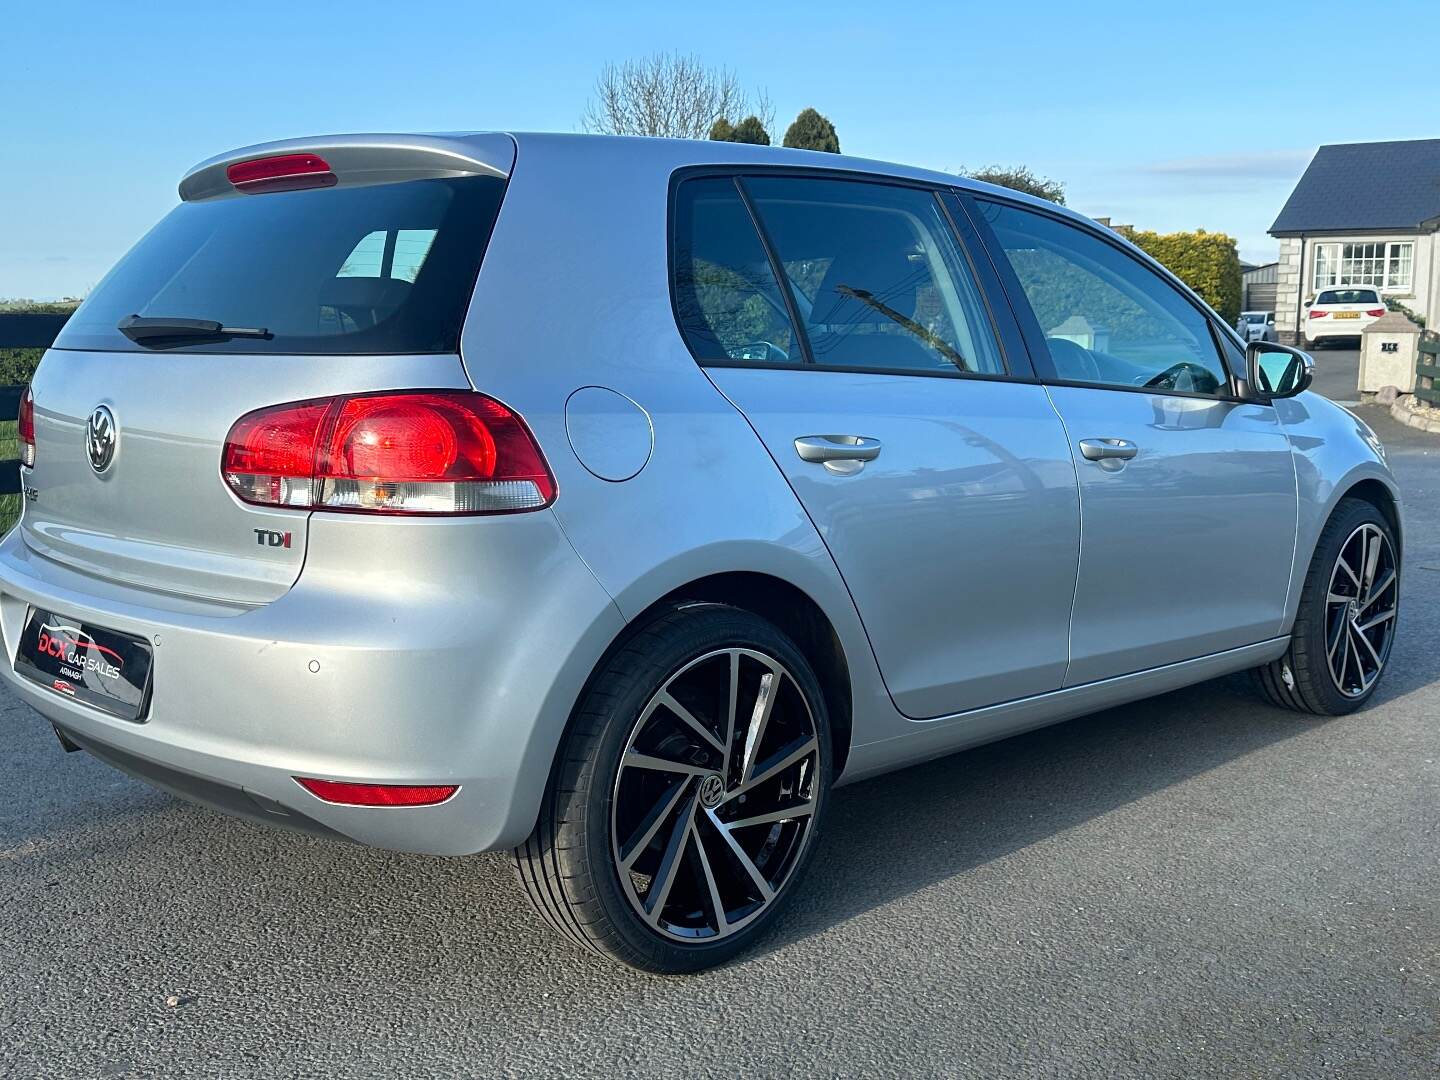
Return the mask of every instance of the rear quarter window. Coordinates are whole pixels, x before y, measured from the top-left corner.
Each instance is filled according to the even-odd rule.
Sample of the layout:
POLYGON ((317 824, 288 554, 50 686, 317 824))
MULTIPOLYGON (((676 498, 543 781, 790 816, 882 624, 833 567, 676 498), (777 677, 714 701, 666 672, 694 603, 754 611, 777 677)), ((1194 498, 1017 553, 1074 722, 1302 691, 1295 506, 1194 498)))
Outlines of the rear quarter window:
POLYGON ((441 353, 456 351, 464 315, 505 188, 505 180, 492 177, 468 177, 245 195, 180 204, 155 226, 110 273, 70 319, 56 342, 56 348, 137 351, 144 349, 118 332, 117 323, 131 315, 215 320, 225 325, 266 328, 270 337, 215 340, 175 347, 205 352, 335 354, 441 353))

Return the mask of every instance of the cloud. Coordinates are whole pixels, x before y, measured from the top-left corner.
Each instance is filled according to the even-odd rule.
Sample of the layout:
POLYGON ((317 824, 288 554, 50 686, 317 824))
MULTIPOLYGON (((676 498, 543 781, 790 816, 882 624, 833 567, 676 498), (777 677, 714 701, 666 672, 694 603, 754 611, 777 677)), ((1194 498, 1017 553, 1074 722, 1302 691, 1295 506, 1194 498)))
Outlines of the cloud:
POLYGON ((1138 172, 1159 177, 1173 177, 1178 179, 1248 180, 1296 179, 1314 154, 1312 150, 1277 150, 1248 153, 1200 156, 1141 165, 1136 168, 1138 172))

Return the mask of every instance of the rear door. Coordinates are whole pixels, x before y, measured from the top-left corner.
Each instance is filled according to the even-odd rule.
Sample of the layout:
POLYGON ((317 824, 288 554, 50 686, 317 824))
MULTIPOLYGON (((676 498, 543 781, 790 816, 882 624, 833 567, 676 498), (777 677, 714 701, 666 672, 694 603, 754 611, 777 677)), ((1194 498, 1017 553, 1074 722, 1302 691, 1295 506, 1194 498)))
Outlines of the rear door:
POLYGON ((30 493, 21 532, 29 548, 81 571, 154 590, 250 605, 276 598, 293 584, 305 559, 308 512, 252 506, 234 497, 220 474, 225 437, 239 416, 261 407, 337 394, 412 387, 469 388, 458 355, 458 332, 506 182, 500 171, 473 160, 465 176, 453 152, 442 155, 446 175, 426 175, 428 154, 413 147, 316 147, 307 157, 335 170, 245 190, 227 182, 224 166, 199 170, 181 189, 189 194, 107 277, 72 317, 35 376, 36 463, 25 478, 30 493), (246 333, 187 332, 176 319, 205 320, 246 333), (134 316, 158 322, 128 334, 119 328, 134 316))
POLYGON ((917 187, 791 175, 687 179, 676 191, 676 306, 688 343, 715 383, 745 414, 816 524, 857 603, 889 690, 901 711, 913 717, 933 717, 1056 689, 1063 680, 1079 538, 1076 480, 1063 430, 1042 389, 1008 364, 1025 362, 1000 345, 1013 323, 998 324, 936 193, 917 187), (768 253, 752 221, 752 210, 770 244, 768 253))
POLYGON ((976 199, 976 216, 1009 278, 1037 366, 1068 432, 1080 481, 1083 544, 1072 624, 1070 686, 1121 675, 1275 638, 1281 633, 1295 543, 1297 508, 1296 472, 1289 443, 1274 407, 1235 399, 1217 328, 1196 302, 1117 243, 1098 232, 1033 208, 976 199))

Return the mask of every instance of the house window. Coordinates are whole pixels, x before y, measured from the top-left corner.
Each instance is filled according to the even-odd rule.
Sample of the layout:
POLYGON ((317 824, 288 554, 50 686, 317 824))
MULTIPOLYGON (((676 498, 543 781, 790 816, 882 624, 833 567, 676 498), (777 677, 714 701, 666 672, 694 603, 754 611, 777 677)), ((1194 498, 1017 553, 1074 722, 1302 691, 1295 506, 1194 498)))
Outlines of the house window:
POLYGON ((1315 245, 1313 288, 1318 289, 1335 286, 1350 285, 1372 286, 1393 291, 1404 291, 1410 289, 1413 258, 1413 242, 1367 242, 1363 243, 1324 243, 1315 245))

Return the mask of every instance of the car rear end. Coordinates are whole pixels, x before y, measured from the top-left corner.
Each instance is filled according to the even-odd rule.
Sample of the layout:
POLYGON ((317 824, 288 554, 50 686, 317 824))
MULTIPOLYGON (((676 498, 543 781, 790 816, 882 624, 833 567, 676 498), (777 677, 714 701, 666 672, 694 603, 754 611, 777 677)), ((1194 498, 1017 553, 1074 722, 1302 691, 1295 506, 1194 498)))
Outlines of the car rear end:
POLYGON ((558 493, 546 457, 521 416, 470 385, 458 351, 462 324, 515 159, 514 141, 497 135, 460 138, 355 136, 252 147, 197 166, 181 184, 182 201, 94 290, 40 364, 22 410, 24 517, 0 545, 0 622, 10 685, 55 725, 64 740, 160 786, 236 814, 407 850, 454 854, 513 844, 528 831, 557 730, 593 655, 621 621, 548 510, 558 493), (537 650, 554 661, 549 680, 525 669, 537 650))
POLYGON ((1307 309, 1305 323, 1305 335, 1311 342, 1326 338, 1357 337, 1369 324, 1386 314, 1386 308, 1377 290, 1371 287, 1338 287, 1319 290, 1314 302, 1307 309))

